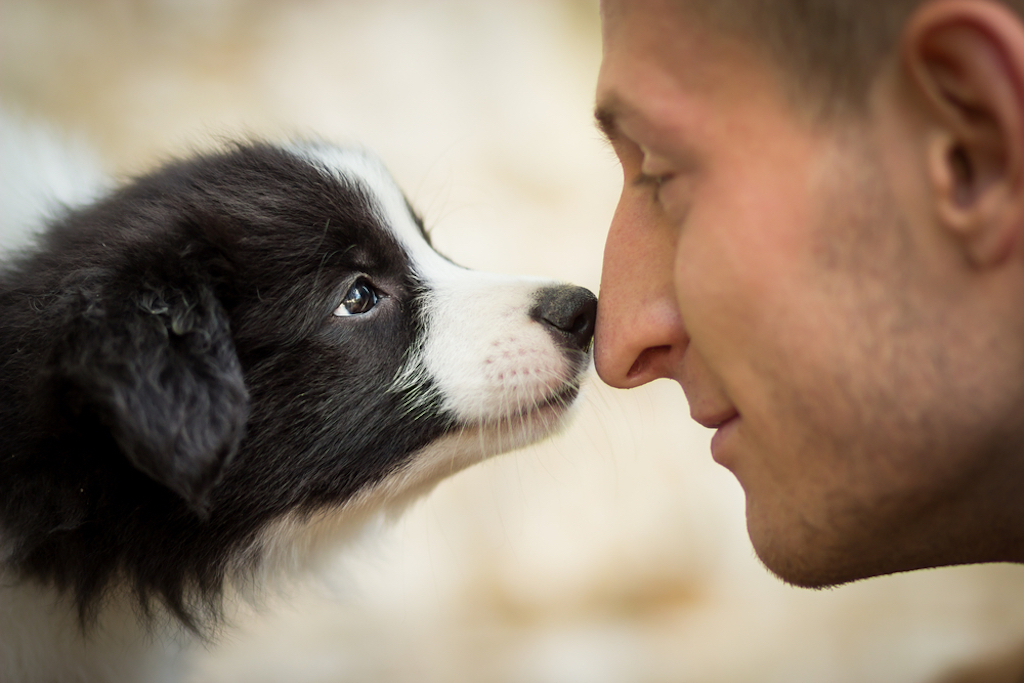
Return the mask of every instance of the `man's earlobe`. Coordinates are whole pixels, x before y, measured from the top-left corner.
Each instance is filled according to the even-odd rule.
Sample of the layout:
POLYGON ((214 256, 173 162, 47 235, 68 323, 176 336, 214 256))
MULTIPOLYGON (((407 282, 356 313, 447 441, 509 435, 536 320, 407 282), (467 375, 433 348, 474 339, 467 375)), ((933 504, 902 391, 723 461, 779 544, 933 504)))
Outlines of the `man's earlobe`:
POLYGON ((910 19, 901 41, 901 56, 911 83, 919 95, 925 120, 928 173, 937 217, 963 247, 966 258, 978 268, 999 264, 1012 254, 1024 228, 1024 25, 1015 13, 995 3, 981 3, 968 0, 941 0, 927 4, 910 19))

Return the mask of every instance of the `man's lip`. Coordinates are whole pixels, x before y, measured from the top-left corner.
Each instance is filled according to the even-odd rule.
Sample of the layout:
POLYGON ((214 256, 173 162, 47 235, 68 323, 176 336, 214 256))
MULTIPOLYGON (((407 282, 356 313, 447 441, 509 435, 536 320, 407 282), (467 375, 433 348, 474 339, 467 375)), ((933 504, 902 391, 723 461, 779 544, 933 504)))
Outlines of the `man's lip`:
POLYGON ((734 412, 732 416, 715 425, 716 431, 712 438, 710 446, 712 458, 721 465, 729 468, 732 459, 726 455, 724 444, 735 431, 736 426, 739 424, 739 414, 734 412))
POLYGON ((734 409, 731 409, 711 414, 698 415, 694 415, 693 419, 704 427, 712 429, 718 429, 728 422, 739 416, 738 412, 734 409))

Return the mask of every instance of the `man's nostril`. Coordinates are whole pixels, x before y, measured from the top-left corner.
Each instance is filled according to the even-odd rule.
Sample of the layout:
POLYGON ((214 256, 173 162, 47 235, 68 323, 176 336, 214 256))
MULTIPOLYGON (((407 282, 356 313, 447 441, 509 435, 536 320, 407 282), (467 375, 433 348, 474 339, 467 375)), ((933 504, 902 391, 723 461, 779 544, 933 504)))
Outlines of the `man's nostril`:
POLYGON ((626 375, 627 380, 633 380, 647 372, 656 357, 671 352, 671 346, 658 346, 645 349, 636 359, 626 375))

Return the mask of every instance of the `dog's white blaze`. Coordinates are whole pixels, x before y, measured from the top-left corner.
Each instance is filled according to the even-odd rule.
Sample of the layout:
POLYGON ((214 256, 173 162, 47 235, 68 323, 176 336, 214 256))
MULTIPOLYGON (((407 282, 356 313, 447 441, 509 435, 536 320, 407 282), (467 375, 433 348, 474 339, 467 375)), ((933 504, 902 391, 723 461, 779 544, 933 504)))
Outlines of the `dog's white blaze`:
POLYGON ((559 392, 573 372, 544 327, 528 316, 538 289, 556 282, 531 277, 499 275, 465 269, 443 258, 425 241, 407 205, 403 194, 381 162, 372 154, 359 150, 310 145, 295 146, 297 153, 334 173, 341 180, 363 186, 374 200, 382 222, 405 249, 427 290, 424 296, 426 333, 412 352, 401 376, 396 379, 396 389, 414 388, 426 374, 438 388, 443 407, 465 423, 472 424, 504 420, 539 405, 559 392))

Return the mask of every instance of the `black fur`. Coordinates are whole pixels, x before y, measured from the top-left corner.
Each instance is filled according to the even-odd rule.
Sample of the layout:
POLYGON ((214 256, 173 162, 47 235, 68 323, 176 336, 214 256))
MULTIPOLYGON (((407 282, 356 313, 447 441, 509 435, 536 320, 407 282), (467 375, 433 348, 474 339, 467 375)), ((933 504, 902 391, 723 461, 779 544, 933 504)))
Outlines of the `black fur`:
POLYGON ((420 329, 420 309, 406 254, 381 226, 361 191, 272 146, 248 143, 222 153, 174 163, 136 181, 96 205, 68 215, 53 224, 37 246, 3 268, 0 277, 0 513, 5 555, 24 578, 53 584, 73 595, 86 622, 115 580, 124 580, 147 612, 158 599, 192 629, 217 610, 227 568, 270 522, 287 512, 309 513, 339 503, 405 464, 410 454, 452 427, 452 419, 432 403, 411 417, 402 408, 406 397, 386 391, 420 329), (358 276, 367 277, 383 295, 373 315, 339 318, 331 314, 358 276))

